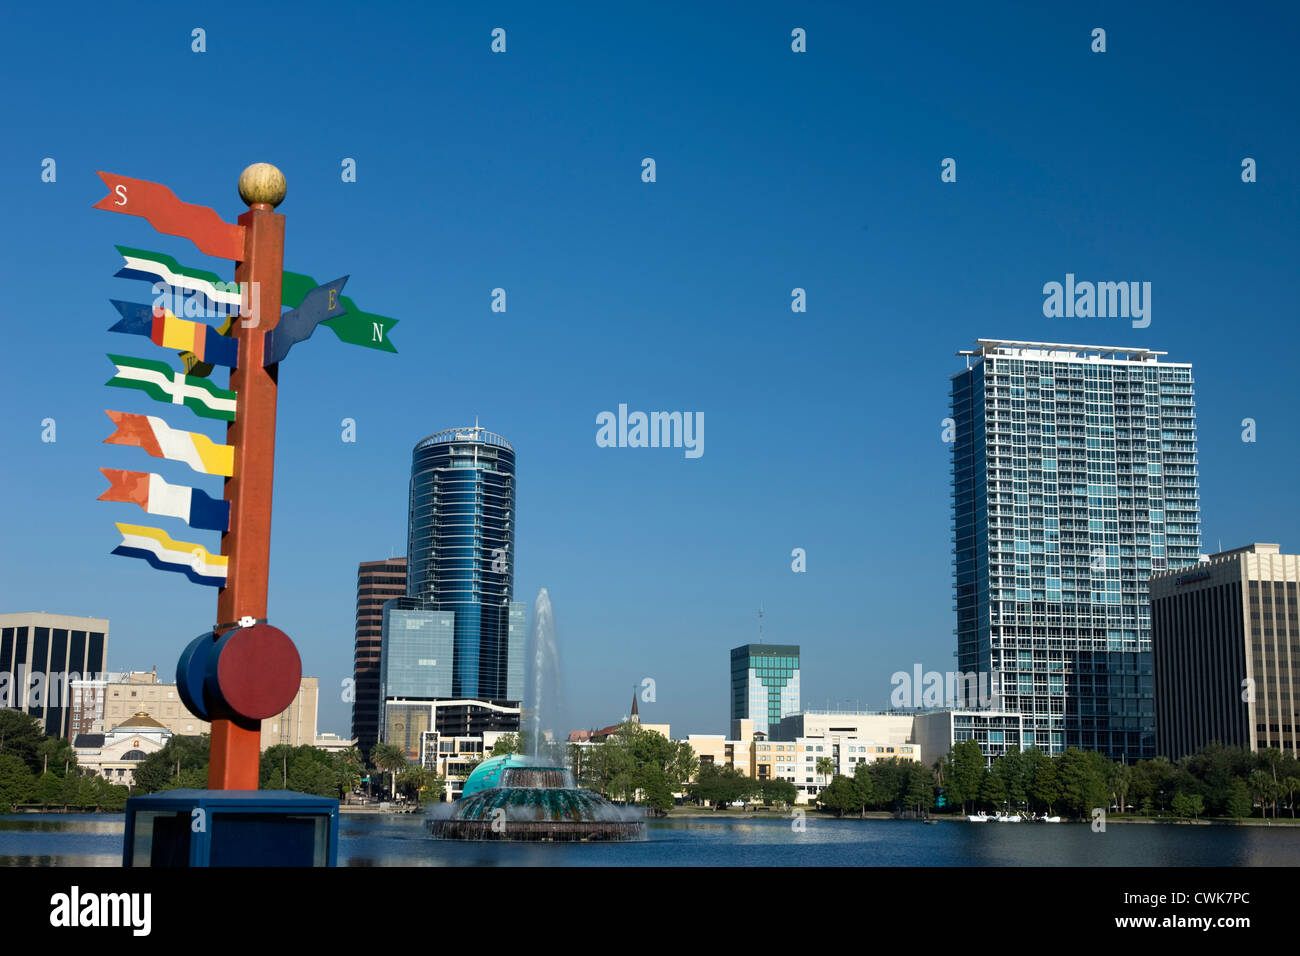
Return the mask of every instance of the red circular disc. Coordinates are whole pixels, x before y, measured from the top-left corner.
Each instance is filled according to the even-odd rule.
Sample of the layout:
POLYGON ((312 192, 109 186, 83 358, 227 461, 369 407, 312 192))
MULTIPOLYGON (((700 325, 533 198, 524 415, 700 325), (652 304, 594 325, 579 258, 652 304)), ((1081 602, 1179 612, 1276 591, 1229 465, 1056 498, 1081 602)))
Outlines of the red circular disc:
POLYGON ((301 659, 293 642, 283 631, 267 624, 257 624, 246 628, 236 628, 223 637, 217 650, 217 688, 221 698, 237 715, 256 720, 267 719, 283 712, 291 703, 298 692, 301 681, 301 659))

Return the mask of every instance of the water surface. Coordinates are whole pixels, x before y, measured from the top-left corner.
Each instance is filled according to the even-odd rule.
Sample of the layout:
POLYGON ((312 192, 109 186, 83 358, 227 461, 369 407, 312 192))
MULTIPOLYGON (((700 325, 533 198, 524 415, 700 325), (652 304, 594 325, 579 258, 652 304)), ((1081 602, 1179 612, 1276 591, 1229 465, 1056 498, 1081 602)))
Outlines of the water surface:
MULTIPOLYGON (((1105 833, 1094 833, 1088 824, 1018 825, 943 822, 933 825, 908 821, 807 818, 804 831, 795 831, 787 818, 651 820, 644 842, 604 844, 555 844, 463 843, 430 839, 419 815, 345 815, 341 817, 339 860, 343 866, 966 866, 995 865, 1102 866, 1300 866, 1300 828, 1110 824, 1105 833)), ((0 866, 120 866, 124 821, 123 814, 31 814, 0 816, 0 866)))

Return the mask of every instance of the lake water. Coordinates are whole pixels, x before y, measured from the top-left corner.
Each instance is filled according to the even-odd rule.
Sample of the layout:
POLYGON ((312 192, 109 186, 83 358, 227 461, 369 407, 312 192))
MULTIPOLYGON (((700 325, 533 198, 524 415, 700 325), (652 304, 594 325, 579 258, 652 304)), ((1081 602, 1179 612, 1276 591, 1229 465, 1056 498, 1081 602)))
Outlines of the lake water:
MULTIPOLYGON (((338 858, 343 866, 958 866, 1052 865, 1065 866, 1300 866, 1300 828, 1111 824, 1104 833, 1094 833, 1088 824, 973 824, 946 821, 933 825, 908 821, 807 818, 804 832, 793 831, 790 819, 681 819, 649 822, 644 842, 603 844, 552 844, 464 843, 432 840, 426 833, 421 815, 386 816, 342 815, 338 858)), ((0 816, 0 866, 120 866, 124 821, 123 814, 31 814, 0 816)))

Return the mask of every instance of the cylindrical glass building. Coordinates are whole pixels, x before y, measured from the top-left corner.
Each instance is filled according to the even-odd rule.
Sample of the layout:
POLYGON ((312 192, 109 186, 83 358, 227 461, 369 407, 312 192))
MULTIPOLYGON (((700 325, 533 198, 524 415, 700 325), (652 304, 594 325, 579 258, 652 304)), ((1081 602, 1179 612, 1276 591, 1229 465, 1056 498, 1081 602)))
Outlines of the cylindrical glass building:
POLYGON ((445 430, 423 439, 414 448, 410 492, 407 594, 432 609, 455 613, 452 693, 456 697, 496 700, 509 700, 511 603, 513 591, 515 487, 515 453, 508 440, 477 426, 445 430))

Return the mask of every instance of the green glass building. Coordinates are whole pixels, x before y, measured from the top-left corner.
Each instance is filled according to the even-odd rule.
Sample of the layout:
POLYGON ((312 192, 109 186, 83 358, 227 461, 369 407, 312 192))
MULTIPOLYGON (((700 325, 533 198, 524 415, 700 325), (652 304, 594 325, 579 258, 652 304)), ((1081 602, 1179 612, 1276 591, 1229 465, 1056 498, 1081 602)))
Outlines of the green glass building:
POLYGON ((731 721, 752 719, 755 732, 768 733, 783 717, 800 711, 800 649, 798 645, 748 644, 731 650, 731 721))

